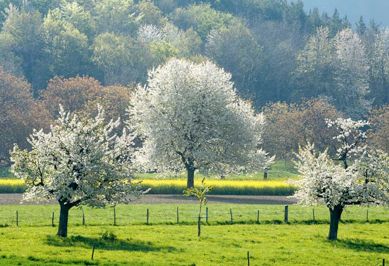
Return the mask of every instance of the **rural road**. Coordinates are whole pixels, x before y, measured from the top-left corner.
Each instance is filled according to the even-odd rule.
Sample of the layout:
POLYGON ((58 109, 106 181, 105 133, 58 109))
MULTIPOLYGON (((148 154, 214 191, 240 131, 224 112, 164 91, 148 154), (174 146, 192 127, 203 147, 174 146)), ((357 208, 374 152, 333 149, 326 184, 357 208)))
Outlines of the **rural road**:
MULTIPOLYGON (((210 203, 223 203, 246 204, 293 204, 297 202, 293 199, 289 198, 285 196, 251 196, 229 195, 209 195, 207 198, 210 203)), ((186 197, 181 195, 165 195, 150 194, 142 197, 138 200, 133 203, 138 204, 149 204, 172 203, 181 204, 190 203, 194 203, 197 201, 195 199, 186 197)), ((0 194, 0 205, 21 204, 28 205, 39 204, 43 204, 38 202, 29 202, 21 203, 22 198, 22 194, 0 194)), ((50 202, 45 204, 56 203, 54 202, 50 202)))

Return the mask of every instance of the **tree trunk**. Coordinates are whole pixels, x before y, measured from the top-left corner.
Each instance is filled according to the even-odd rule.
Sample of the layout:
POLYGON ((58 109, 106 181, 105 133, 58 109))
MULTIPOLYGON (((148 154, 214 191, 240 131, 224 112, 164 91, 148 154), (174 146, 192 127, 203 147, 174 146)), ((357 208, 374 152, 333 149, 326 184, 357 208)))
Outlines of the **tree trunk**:
POLYGON ((67 237, 68 218, 68 216, 70 208, 69 206, 62 203, 60 203, 60 210, 59 225, 57 235, 61 237, 67 237))
POLYGON ((187 188, 193 188, 194 186, 194 178, 195 168, 191 166, 187 167, 187 188))
POLYGON ((335 209, 330 209, 330 226, 328 238, 330 240, 337 240, 338 228, 338 227, 342 212, 343 212, 343 207, 339 205, 338 205, 333 208, 335 209))

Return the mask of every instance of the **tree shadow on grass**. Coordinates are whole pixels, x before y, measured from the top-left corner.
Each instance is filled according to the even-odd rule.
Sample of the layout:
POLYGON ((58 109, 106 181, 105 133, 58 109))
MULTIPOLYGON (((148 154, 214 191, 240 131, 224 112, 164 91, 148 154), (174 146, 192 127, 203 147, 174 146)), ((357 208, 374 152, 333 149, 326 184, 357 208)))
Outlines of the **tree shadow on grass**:
POLYGON ((129 240, 131 239, 123 240, 116 239, 114 240, 107 240, 100 238, 94 238, 77 235, 66 238, 62 238, 57 236, 47 236, 47 244, 52 246, 65 247, 75 247, 92 248, 93 246, 97 249, 110 250, 138 251, 144 252, 159 251, 164 251, 173 252, 177 250, 176 248, 168 246, 156 246, 150 242, 145 242, 137 240, 129 240))
POLYGON ((339 240, 332 242, 334 246, 346 248, 351 249, 358 251, 372 252, 383 253, 389 253, 389 246, 373 242, 373 241, 364 240, 356 239, 348 239, 346 240, 339 240))

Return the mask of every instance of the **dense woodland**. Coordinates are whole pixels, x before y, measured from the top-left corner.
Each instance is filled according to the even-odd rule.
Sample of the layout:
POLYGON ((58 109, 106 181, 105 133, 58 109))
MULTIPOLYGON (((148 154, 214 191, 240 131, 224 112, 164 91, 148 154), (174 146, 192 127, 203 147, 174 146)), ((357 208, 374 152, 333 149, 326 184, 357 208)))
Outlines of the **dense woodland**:
POLYGON ((300 144, 313 140, 321 150, 332 145, 326 142, 333 133, 325 125, 325 118, 347 117, 369 119, 371 123, 369 134, 374 145, 389 151, 389 70, 389 31, 363 19, 354 25, 335 10, 333 14, 322 13, 317 9, 305 13, 302 2, 289 3, 285 0, 224 0, 220 1, 172 0, 138 1, 134 0, 2 0, 0 4, 0 22, 2 26, 0 34, 0 134, 0 161, 4 164, 9 164, 9 151, 15 142, 22 147, 28 147, 26 138, 33 128, 47 128, 57 115, 59 103, 67 110, 80 112, 87 115, 92 113, 98 103, 106 109, 108 117, 126 116, 126 109, 137 84, 146 84, 148 70, 166 62, 170 58, 187 58, 195 62, 201 62, 209 59, 232 74, 232 78, 239 95, 252 101, 256 109, 264 112, 266 119, 263 141, 264 149, 282 159, 289 159, 300 144))

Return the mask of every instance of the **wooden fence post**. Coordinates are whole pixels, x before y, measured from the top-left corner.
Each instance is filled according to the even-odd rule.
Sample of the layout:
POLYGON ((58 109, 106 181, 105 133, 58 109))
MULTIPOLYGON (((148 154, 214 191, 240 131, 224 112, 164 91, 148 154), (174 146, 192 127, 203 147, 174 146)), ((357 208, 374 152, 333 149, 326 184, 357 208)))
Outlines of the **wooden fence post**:
POLYGON ((149 210, 147 207, 146 218, 146 223, 148 226, 149 222, 149 210))
POLYGON ((198 227, 198 237, 202 236, 201 235, 201 214, 199 214, 198 219, 197 225, 198 227))
POLYGON ((207 225, 208 223, 209 215, 208 208, 207 206, 206 209, 206 218, 205 216, 206 220, 207 225))
POLYGON ((315 222, 316 221, 315 216, 315 208, 312 209, 313 221, 315 222))
POLYGON ((16 212, 16 225, 18 228, 19 224, 19 215, 17 210, 16 212))
POLYGON ((250 254, 248 250, 247 253, 247 265, 250 266, 250 254))
POLYGON ((366 212, 366 222, 369 222, 369 209, 367 209, 366 212))
POLYGON ((257 210, 257 212, 256 223, 259 224, 259 210, 257 210))
POLYGON ((118 225, 117 224, 116 219, 116 207, 115 205, 113 211, 114 209, 114 226, 118 225))
POLYGON ((385 266, 385 257, 382 262, 382 266, 385 266))
POLYGON ((179 224, 179 207, 177 207, 176 212, 177 224, 179 224))
POLYGON ((285 205, 284 210, 284 222, 287 223, 288 223, 289 219, 288 218, 288 205, 285 205))
POLYGON ((231 207, 230 210, 230 223, 233 224, 233 215, 231 207))
POLYGON ((85 222, 85 215, 83 207, 82 210, 82 224, 84 227, 86 223, 85 222))
POLYGON ((54 224, 54 215, 55 215, 53 210, 51 220, 51 222, 52 227, 56 226, 54 224))

